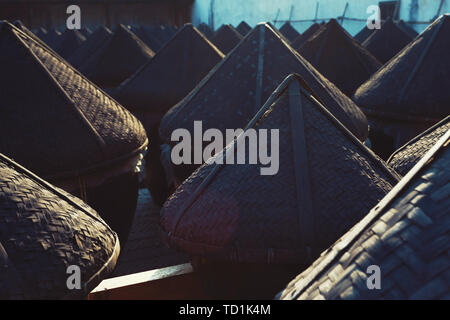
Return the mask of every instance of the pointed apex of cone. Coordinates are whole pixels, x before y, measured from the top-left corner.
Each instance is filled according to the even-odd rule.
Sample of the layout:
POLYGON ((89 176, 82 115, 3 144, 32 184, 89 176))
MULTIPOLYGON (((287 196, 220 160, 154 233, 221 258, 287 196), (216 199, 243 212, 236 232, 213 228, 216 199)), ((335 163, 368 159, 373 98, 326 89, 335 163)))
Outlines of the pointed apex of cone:
POLYGON ((450 13, 446 13, 442 15, 438 18, 437 19, 436 23, 437 21, 438 23, 442 21, 444 21, 446 23, 450 22, 450 13))
POLYGON ((190 24, 180 29, 158 52, 153 58, 144 65, 133 75, 121 84, 116 93, 117 99, 125 106, 134 111, 153 113, 153 120, 158 121, 166 111, 188 94, 203 77, 219 62, 223 59, 224 55, 200 32, 190 24))
POLYGON ((248 35, 246 34, 251 31, 252 28, 244 21, 242 21, 238 26, 236 29, 242 36, 248 35))
POLYGON ((311 37, 323 27, 320 24, 316 23, 315 23, 312 25, 294 40, 292 44, 292 47, 297 50, 311 37))
POLYGON ((174 35, 174 37, 184 37, 191 33, 198 33, 199 31, 198 29, 194 27, 191 23, 186 23, 179 29, 177 31, 174 35))
POLYGON ((193 29, 194 27, 192 23, 186 23, 180 28, 179 32, 180 31, 183 29, 184 29, 188 28, 193 29))
POLYGON ((450 60, 447 55, 450 50, 450 25, 448 17, 442 15, 392 59, 387 63, 369 80, 360 87, 355 94, 354 99, 360 107, 364 109, 366 114, 380 116, 386 119, 400 119, 406 121, 417 121, 421 123, 434 123, 448 115, 450 100, 448 89, 450 85, 450 78, 443 70, 450 70, 450 60))
POLYGON ((377 30, 369 37, 363 42, 362 46, 365 48, 383 64, 387 62, 403 49, 406 45, 410 43, 413 39, 396 24, 394 23, 392 19, 388 19, 387 21, 382 24, 381 29, 377 30))
POLYGON ((336 19, 332 18, 334 19, 331 19, 326 23, 327 27, 341 28, 341 26, 336 19))
POLYGON ((353 37, 349 34, 345 28, 343 28, 341 24, 335 19, 330 19, 324 26, 324 28, 330 30, 329 32, 331 33, 336 32, 341 35, 345 35, 346 38, 353 40, 353 37))
POLYGON ((235 49, 205 77, 189 95, 169 110, 161 121, 160 134, 163 140, 170 144, 170 137, 173 131, 179 128, 186 128, 190 131, 194 120, 201 120, 211 128, 236 128, 244 126, 254 115, 271 93, 287 75, 293 72, 300 74, 317 96, 332 113, 360 139, 364 141, 368 134, 368 128, 367 121, 364 115, 355 104, 329 81, 325 78, 294 50, 286 42, 268 23, 262 23, 257 25, 235 49))
POLYGON ((140 38, 125 26, 121 24, 116 30, 106 44, 100 48, 86 61, 80 67, 80 71, 87 75, 89 79, 98 85, 103 88, 113 88, 119 85, 137 71, 137 69, 150 60, 154 55, 153 50, 146 45, 140 38), (125 60, 123 57, 127 57, 125 60))
POLYGON ((198 27, 198 29, 203 35, 209 39, 213 36, 213 31, 207 24, 203 23, 201 23, 198 27))
POLYGON ((290 42, 294 41, 300 34, 299 33, 289 22, 286 22, 279 30, 290 42))
POLYGON ((344 93, 350 97, 358 88, 363 83, 374 73, 381 67, 381 63, 355 40, 339 25, 335 19, 331 19, 328 23, 305 42, 297 51, 313 65, 328 79, 333 83, 344 93), (352 75, 350 78, 348 74, 352 75))
POLYGON ((241 34, 235 30, 232 26, 227 24, 228 25, 223 25, 217 30, 215 34, 211 40, 211 42, 219 48, 224 54, 228 54, 243 38, 241 34))
MULTIPOLYGON (((366 148, 312 96, 305 80, 296 75, 290 75, 282 82, 255 116, 245 127, 251 130, 278 130, 278 139, 267 143, 268 150, 277 145, 279 169, 274 175, 261 175, 261 163, 237 165, 214 163, 235 149, 235 144, 217 154, 198 170, 178 188, 176 192, 166 203, 161 213, 161 225, 168 234, 171 245, 192 255, 198 255, 214 260, 248 263, 305 263, 307 246, 318 252, 330 245, 368 212, 398 181, 397 177, 377 158, 366 148), (338 189, 341 196, 335 196, 338 189), (267 262, 268 252, 271 258, 267 262)), ((239 144, 246 139, 238 139, 239 144)))

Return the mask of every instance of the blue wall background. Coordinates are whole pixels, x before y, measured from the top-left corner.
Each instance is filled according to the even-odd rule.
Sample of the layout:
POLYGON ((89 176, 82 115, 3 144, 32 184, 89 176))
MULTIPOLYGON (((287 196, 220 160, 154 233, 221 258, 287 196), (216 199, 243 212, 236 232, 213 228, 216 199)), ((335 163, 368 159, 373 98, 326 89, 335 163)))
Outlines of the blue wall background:
MULTIPOLYGON (((345 16, 351 18, 366 19, 370 16, 366 12, 369 5, 377 5, 379 1, 371 0, 260 0, 196 0, 193 7, 192 21, 196 25, 205 22, 216 29, 223 24, 230 24, 237 26, 243 19, 253 27, 259 22, 266 21, 274 21, 278 15, 278 20, 293 20, 314 19, 317 6, 317 19, 323 19, 336 18, 344 13, 346 2, 348 6, 345 16)), ((417 21, 428 22, 435 17, 441 4, 441 0, 401 0, 399 12, 400 18, 406 21, 417 21)), ((365 24, 365 22, 345 20, 342 25, 354 36, 365 24)), ((292 25, 301 33, 310 26, 313 22, 293 22, 292 25)), ((450 11, 450 0, 444 0, 441 8, 440 15, 450 11)), ((423 31, 428 24, 413 24, 414 29, 419 32, 423 31)), ((279 27, 285 22, 280 22, 275 25, 279 27)))

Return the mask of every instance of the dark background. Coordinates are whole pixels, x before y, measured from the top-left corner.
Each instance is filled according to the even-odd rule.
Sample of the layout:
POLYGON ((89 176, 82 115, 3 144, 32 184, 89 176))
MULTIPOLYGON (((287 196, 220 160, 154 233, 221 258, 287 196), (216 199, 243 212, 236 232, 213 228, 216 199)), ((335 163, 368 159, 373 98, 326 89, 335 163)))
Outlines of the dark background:
POLYGON ((29 28, 33 28, 42 26, 46 28, 59 28, 65 26, 68 15, 66 12, 68 6, 74 4, 79 5, 81 9, 81 22, 83 27, 92 27, 100 25, 111 27, 120 24, 140 25, 153 23, 180 26, 190 21, 192 8, 194 0, 81 0, 77 1, 57 0, 0 0, 0 18, 12 21, 19 19, 29 28))

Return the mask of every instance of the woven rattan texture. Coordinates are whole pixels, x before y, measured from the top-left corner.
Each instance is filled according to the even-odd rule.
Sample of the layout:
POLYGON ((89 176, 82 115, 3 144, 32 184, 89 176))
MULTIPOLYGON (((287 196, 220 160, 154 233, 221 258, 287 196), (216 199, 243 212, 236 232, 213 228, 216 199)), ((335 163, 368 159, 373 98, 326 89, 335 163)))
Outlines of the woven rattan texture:
POLYGON ((288 22, 286 22, 279 30, 290 42, 294 41, 296 38, 300 36, 299 32, 288 22))
MULTIPOLYGON (((274 261, 281 263, 301 262, 305 249, 300 240, 295 177, 289 108, 289 99, 286 93, 265 115, 258 123, 257 129, 280 129, 280 169, 275 176, 261 176, 259 165, 225 165, 191 206, 178 218, 178 214, 198 186, 214 166, 206 163, 190 177, 184 183, 165 204, 162 213, 162 225, 170 235, 172 244, 188 253, 202 255, 222 260, 236 260, 242 262, 267 262, 268 251, 274 252, 274 261), (178 228, 173 229, 178 220, 178 228)), ((314 219, 315 249, 326 248, 353 225, 392 188, 398 179, 386 174, 384 162, 367 156, 367 150, 363 151, 308 99, 303 95, 304 107, 305 127, 314 219)))
POLYGON ((298 72, 315 94, 335 117, 339 119, 342 123, 360 139, 365 140, 368 134, 367 120, 361 110, 345 95, 285 43, 281 39, 269 25, 265 24, 257 27, 250 33, 216 70, 212 71, 186 98, 169 110, 161 121, 160 134, 165 143, 170 143, 171 132, 179 128, 185 128, 192 133, 194 121, 201 119, 204 131, 210 128, 217 128, 223 132, 230 128, 243 128, 253 117, 281 81, 292 72, 298 72), (261 29, 264 29, 263 50, 264 61, 261 76, 262 80, 260 105, 255 105, 257 93, 257 83, 259 47, 261 46, 261 29))
POLYGON ((450 99, 448 93, 450 82, 447 71, 450 67, 450 61, 447 57, 450 47, 448 40, 450 33, 450 15, 444 15, 433 23, 391 60, 386 64, 356 91, 353 100, 367 113, 383 118, 393 118, 403 120, 408 120, 412 118, 420 122, 426 119, 441 120, 450 113, 450 99))
POLYGON ((159 51, 157 55, 118 88, 116 97, 127 109, 134 111, 142 111, 146 113, 158 115, 159 120, 167 110, 184 98, 213 67, 222 60, 223 54, 215 47, 197 30, 191 24, 187 24, 159 51))
POLYGON ((355 40, 347 32, 336 20, 332 19, 323 28, 318 31, 299 47, 297 51, 305 58, 321 73, 341 90, 347 96, 351 97, 361 84, 368 80, 382 65, 371 53, 365 49, 355 40))
POLYGON ((23 173, 17 172, 12 164, 0 161, 0 244, 4 247, 9 263, 0 265, 0 298, 6 299, 45 299, 60 298, 70 293, 66 285, 67 276, 66 270, 69 265, 78 265, 81 270, 82 281, 85 282, 104 266, 113 253, 116 241, 116 236, 94 211, 79 200, 59 189, 55 192, 46 188, 33 178, 23 173), (12 273, 16 274, 15 282, 8 276, 12 273), (71 199, 65 201, 60 195, 71 199))
POLYGON ((366 39, 362 45, 366 49, 375 57, 384 64, 392 58, 414 39, 406 33, 397 25, 390 18, 382 24, 382 28, 378 30, 367 39, 366 39))
POLYGON ((313 23, 309 28, 305 30, 305 32, 298 36, 292 43, 292 47, 296 50, 297 50, 311 37, 323 27, 319 24, 317 23, 313 23))
POLYGON ((388 162, 389 166, 395 170, 401 175, 406 175, 417 163, 430 149, 450 128, 450 115, 437 127, 424 135, 419 136, 411 142, 404 146, 398 151, 394 153, 391 157, 388 162))
POLYGON ((291 282, 280 297, 286 299, 450 299, 450 259, 448 253, 450 241, 450 170, 450 151, 448 145, 439 157, 424 171, 419 172, 405 191, 400 193, 392 204, 385 209, 380 218, 363 232, 348 249, 342 251, 341 243, 346 241, 347 237, 354 237, 353 230, 348 233, 318 259, 312 266, 291 282), (368 290, 366 269, 369 265, 379 265, 381 273, 381 290, 368 290), (306 279, 311 272, 315 271, 330 252, 340 251, 332 264, 322 269, 314 282, 309 283, 306 279))
POLYGON ((211 41, 222 53, 227 54, 243 39, 242 35, 235 29, 230 25, 223 25, 220 29, 216 31, 216 32, 212 38, 211 41))
POLYGON ((4 24, 2 28, 0 43, 4 49, 0 63, 5 80, 0 80, 3 90, 0 94, 3 101, 0 131, 4 139, 0 139, 0 151, 15 159, 41 176, 54 175, 67 172, 76 172, 128 154, 141 147, 146 143, 146 133, 139 121, 129 112, 95 86, 63 60, 40 44, 4 24))
POLYGON ((113 35, 105 45, 98 50, 87 60, 78 69, 91 80, 102 88, 108 88, 115 87, 119 85, 133 74, 144 64, 154 56, 154 52, 128 28, 121 24, 116 29, 113 35))

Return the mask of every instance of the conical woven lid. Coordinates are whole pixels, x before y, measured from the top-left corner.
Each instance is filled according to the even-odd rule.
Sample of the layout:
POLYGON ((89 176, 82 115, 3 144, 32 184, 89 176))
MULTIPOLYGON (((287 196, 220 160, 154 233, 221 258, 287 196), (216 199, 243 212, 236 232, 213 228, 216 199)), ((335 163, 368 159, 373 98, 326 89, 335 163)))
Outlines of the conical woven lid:
POLYGON ((191 25, 191 24, 187 24, 157 53, 158 54, 118 88, 116 97, 124 106, 133 111, 138 110, 157 113, 162 115, 170 108, 179 101, 194 88, 197 83, 223 58, 223 54, 215 47, 199 32, 191 25))
POLYGON ((413 28, 409 25, 403 20, 400 20, 395 24, 400 28, 412 38, 414 39, 418 34, 415 30, 414 28, 413 28))
POLYGON ((450 271, 450 257, 448 253, 450 222, 449 210, 450 206, 450 189, 448 183, 450 179, 450 130, 446 134, 397 186, 361 221, 324 253, 306 270, 288 285, 278 297, 284 299, 341 299, 432 300, 449 299, 450 289, 446 277, 450 271), (374 280, 378 274, 380 281, 380 287, 370 290, 368 284, 377 284, 374 280))
POLYGON ((279 30, 290 42, 294 41, 298 36, 299 38, 300 34, 289 22, 286 22, 279 30))
POLYGON ((246 37, 221 63, 216 66, 188 96, 175 106, 164 116, 160 126, 160 135, 163 140, 169 143, 172 132, 179 128, 185 128, 193 133, 193 122, 201 119, 205 130, 209 128, 217 128, 223 132, 227 129, 234 128, 243 128, 247 122, 251 120, 264 102, 287 75, 293 72, 299 73, 319 98, 335 116, 361 140, 365 140, 368 133, 367 121, 364 115, 355 104, 317 71, 285 42, 278 35, 268 24, 258 24, 246 37))
POLYGON ((238 26, 236 29, 242 36, 248 35, 246 34, 251 31, 252 28, 246 23, 248 22, 242 21, 238 26))
POLYGON ((108 28, 101 26, 91 35, 87 41, 82 44, 80 48, 75 51, 69 58, 68 61, 74 66, 78 68, 80 66, 92 56, 98 50, 103 46, 111 39, 113 34, 108 28))
POLYGON ((216 32, 212 38, 211 41, 218 49, 226 55, 242 40, 241 34, 234 29, 231 25, 222 25, 216 32))
POLYGON ((317 32, 322 29, 322 26, 317 23, 312 24, 309 28, 305 30, 305 32, 297 37, 292 43, 292 47, 297 50, 311 37, 317 32))
MULTIPOLYGON (((61 36, 59 43, 55 48, 55 51, 62 57, 66 59, 82 45, 82 43, 86 41, 86 37, 78 30, 66 30, 61 36)), ((47 36, 47 44, 53 48, 53 44, 47 36)))
POLYGON ((2 73, 0 80, 0 99, 2 103, 0 109, 0 152, 18 161, 40 175, 48 178, 56 176, 71 176, 122 158, 136 155, 136 150, 144 148, 147 141, 145 132, 140 122, 125 109, 95 86, 47 47, 29 37, 11 24, 5 22, 0 24, 0 44, 2 51, 0 66, 2 73))
POLYGON ((391 18, 389 18, 383 23, 381 28, 375 32, 368 38, 363 42, 362 46, 368 50, 375 57, 383 64, 387 62, 403 49, 406 45, 410 43, 413 39, 393 22, 391 18))
POLYGON ((381 69, 369 80, 358 89, 354 96, 354 100, 363 110, 367 114, 387 118, 408 121, 438 121, 450 114, 450 96, 447 91, 450 86, 450 78, 447 73, 450 68, 450 59, 448 59, 448 53, 450 49, 450 44, 448 40, 450 35, 450 15, 443 15, 433 23, 393 59, 381 69))
MULTIPOLYGON (((261 164, 238 164, 216 165, 214 161, 223 157, 223 153, 218 153, 183 183, 165 204, 161 214, 161 225, 168 234, 170 245, 190 254, 204 256, 212 259, 253 263, 306 263, 308 247, 314 252, 327 247, 353 225, 397 183, 397 176, 387 169, 384 163, 366 148, 325 109, 310 93, 303 80, 298 76, 289 76, 277 89, 247 127, 257 130, 279 130, 279 140, 270 140, 267 147, 273 154, 275 145, 279 146, 279 171, 274 175, 261 175, 261 164)), ((224 152, 228 155, 235 148, 232 143, 224 152)), ((246 159, 250 159, 247 147, 246 159)))
POLYGON ((120 248, 117 236, 98 215, 95 211, 78 199, 42 180, 0 153, 0 260, 1 264, 0 281, 0 299, 52 299, 63 298, 73 293, 66 285, 68 277, 67 268, 71 265, 79 266, 81 273, 81 283, 86 292, 81 293, 85 295, 97 285, 102 279, 111 274, 117 260, 120 248))
POLYGON ((130 30, 121 24, 114 33, 113 37, 109 40, 108 44, 104 46, 99 50, 88 60, 80 66, 80 71, 85 74, 88 78, 101 87, 107 88, 117 86, 137 71, 141 66, 147 62, 154 56, 154 52, 140 39, 130 30))
POLYGON ((407 143, 393 154, 388 161, 389 166, 401 175, 406 175, 445 133, 450 130, 450 115, 446 118, 407 143))
POLYGON ((328 22, 324 28, 318 32, 301 46, 297 51, 313 65, 327 78, 337 86, 346 96, 351 96, 358 88, 363 83, 374 73, 381 67, 381 63, 348 34, 339 24, 334 18, 328 22))

